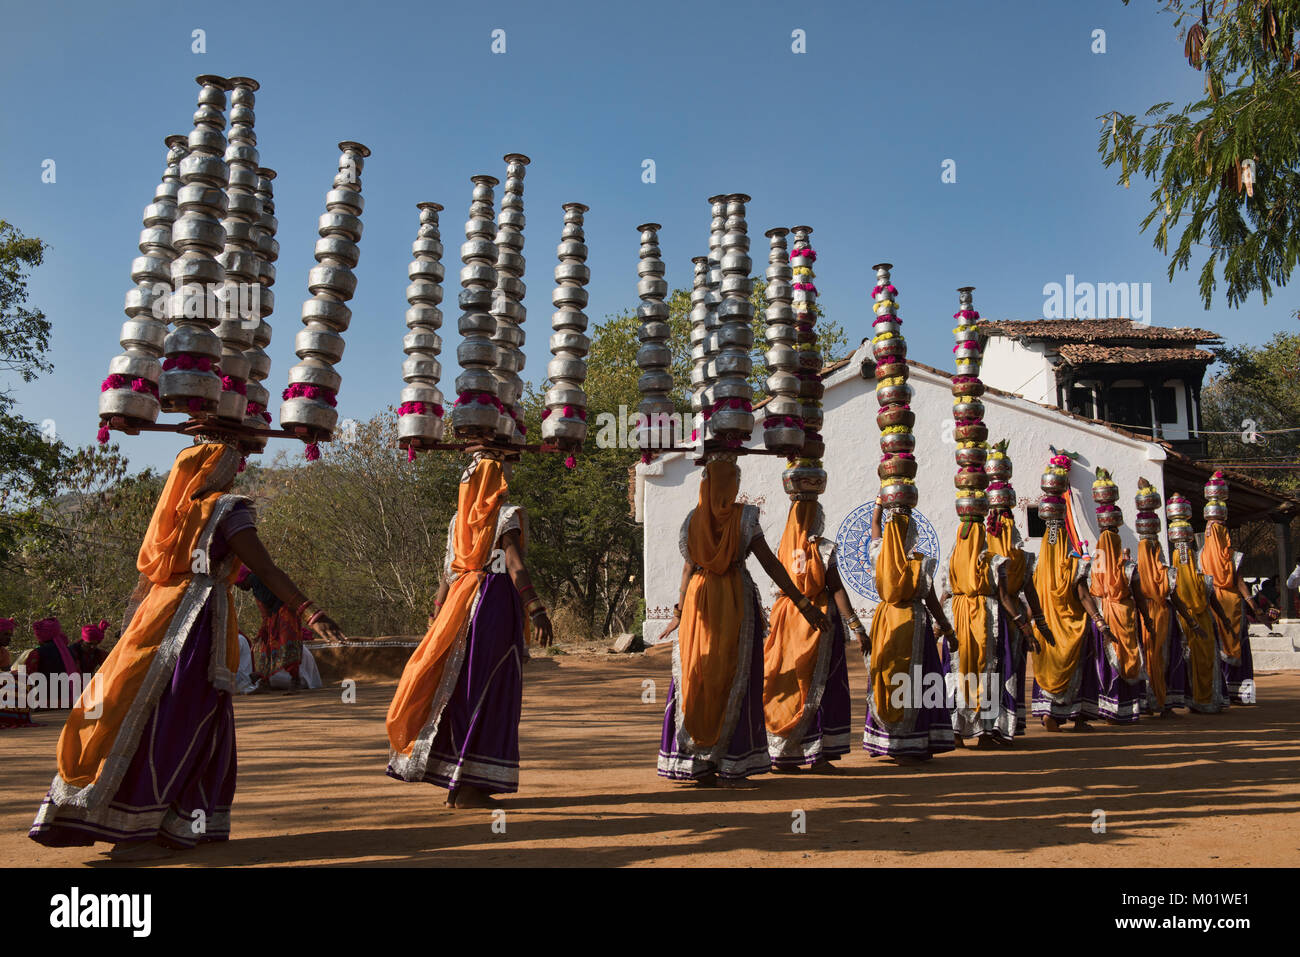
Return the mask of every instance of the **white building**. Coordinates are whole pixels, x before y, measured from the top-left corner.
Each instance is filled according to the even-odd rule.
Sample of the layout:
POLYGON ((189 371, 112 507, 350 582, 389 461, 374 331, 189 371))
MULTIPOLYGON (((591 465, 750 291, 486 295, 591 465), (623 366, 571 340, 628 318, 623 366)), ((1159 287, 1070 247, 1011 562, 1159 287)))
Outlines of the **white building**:
MULTIPOLYGON (((1121 490, 1120 504, 1130 522, 1138 477, 1147 478, 1167 500, 1167 485, 1191 499, 1200 515, 1201 487, 1211 472, 1162 443, 989 387, 983 399, 990 443, 1008 438, 1018 499, 1016 521, 1030 551, 1036 551, 1043 527, 1036 517, 1040 477, 1054 446, 1077 455, 1070 476, 1076 504, 1076 522, 1093 522, 1091 487, 1098 465, 1110 470, 1121 490)), ((871 509, 880 484, 875 471, 880 457, 873 360, 867 343, 848 359, 831 365, 824 371, 827 490, 820 500, 826 515, 825 535, 837 541, 839 566, 855 606, 865 623, 876 602, 867 549, 871 509)), ((665 628, 677 596, 683 560, 678 547, 678 532, 688 511, 696 505, 702 470, 688 453, 674 452, 635 468, 634 517, 645 525, 644 563, 647 616, 643 633, 646 643, 654 643, 665 628)), ((954 507, 955 444, 952 435, 950 374, 911 361, 912 408, 916 414, 920 548, 941 561, 947 555, 959 524, 954 507)), ((741 500, 759 506, 764 534, 775 551, 786 520, 789 501, 782 488, 783 457, 756 455, 741 457, 741 500)), ((1300 505, 1229 474, 1232 489, 1230 525, 1300 505)), ((773 587, 756 561, 748 566, 768 607, 773 587)), ((1120 532, 1125 545, 1136 554, 1136 537, 1128 524, 1120 532)), ((1094 524, 1080 536, 1095 543, 1098 531, 1094 524)), ((750 446, 761 448, 761 429, 750 446)))

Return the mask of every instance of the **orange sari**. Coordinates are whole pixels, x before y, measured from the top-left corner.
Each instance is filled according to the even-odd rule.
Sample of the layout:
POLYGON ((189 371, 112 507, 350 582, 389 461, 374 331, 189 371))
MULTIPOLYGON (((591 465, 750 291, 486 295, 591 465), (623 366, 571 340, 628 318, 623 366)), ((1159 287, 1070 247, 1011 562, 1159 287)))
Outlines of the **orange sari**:
MULTIPOLYGON (((171 674, 153 666, 161 648, 186 622, 180 619, 197 615, 213 589, 224 589, 224 608, 230 608, 230 591, 239 563, 228 557, 221 568, 208 569, 218 581, 198 572, 206 569, 206 549, 229 504, 240 500, 214 489, 196 500, 193 496, 207 485, 214 472, 232 465, 222 457, 239 455, 224 445, 209 443, 189 447, 176 456, 138 555, 137 568, 152 584, 128 626, 69 715, 58 742, 58 774, 50 792, 54 802, 91 806, 111 799, 133 755, 143 726, 171 674)), ((218 687, 231 691, 239 660, 237 616, 225 615, 224 655, 219 634, 213 634, 213 656, 208 677, 218 687)))
POLYGON ((681 676, 680 696, 684 727, 697 749, 708 749, 725 742, 724 726, 739 661, 739 640, 744 614, 744 585, 740 552, 743 506, 735 501, 739 488, 739 469, 732 463, 717 460, 708 462, 700 487, 699 502, 692 516, 687 533, 687 550, 697 569, 688 582, 682 606, 678 642, 681 676))
MULTIPOLYGON (((769 619, 769 631, 764 648, 763 704, 767 729, 771 735, 784 739, 793 735, 816 705, 809 706, 819 659, 829 657, 821 653, 829 638, 811 625, 783 592, 775 599, 769 619)), ((819 508, 815 500, 792 503, 778 551, 778 557, 800 591, 825 613, 828 609, 826 570, 814 534, 819 508)))
POLYGON ((870 692, 875 713, 883 724, 895 724, 904 718, 907 706, 896 706, 893 700, 894 674, 902 673, 911 680, 915 654, 917 619, 915 603, 924 599, 921 589, 925 583, 924 558, 920 553, 909 557, 905 547, 905 538, 909 517, 896 514, 883 526, 880 552, 875 564, 875 580, 880 601, 873 614, 870 633, 870 692))
POLYGON ((1123 560, 1121 543, 1117 531, 1107 528, 1100 534, 1090 576, 1090 592, 1098 601, 1103 618, 1118 642, 1106 642, 1106 654, 1123 678, 1130 683, 1140 680, 1143 674, 1142 650, 1137 625, 1137 613, 1126 564, 1123 560))
POLYGON ((1216 644, 1216 618, 1209 600, 1205 578, 1198 569, 1190 547, 1185 551, 1175 544, 1173 551, 1175 574, 1175 592, 1192 614, 1205 637, 1200 637, 1185 618, 1180 620, 1187 648, 1188 687, 1190 698, 1189 707, 1202 712, 1215 712, 1223 708, 1217 690, 1220 673, 1216 644))
POLYGON ((964 538, 959 534, 950 554, 948 571, 951 621, 957 638, 959 710, 980 713, 983 681, 979 680, 985 673, 989 664, 991 647, 998 637, 992 633, 994 617, 989 611, 988 600, 996 594, 996 583, 992 570, 985 529, 983 523, 972 523, 964 538), (968 676, 978 676, 973 688, 968 676), (969 696, 973 690, 974 700, 969 696))
POLYGON ((1068 536, 1064 528, 1057 528, 1054 542, 1050 534, 1044 537, 1034 571, 1034 584, 1055 644, 1050 644, 1039 634, 1039 651, 1033 654, 1033 677, 1041 691, 1058 703, 1067 703, 1073 689, 1077 689, 1087 640, 1088 618, 1076 592, 1080 560, 1071 556, 1068 536))
POLYGON ((499 512, 508 492, 501 461, 485 458, 476 462, 458 488, 458 510, 454 531, 454 557, 451 567, 456 576, 449 588, 445 602, 406 665, 387 714, 386 725, 392 769, 409 781, 422 779, 428 757, 428 745, 433 740, 445 703, 454 687, 454 681, 443 681, 452 648, 464 639, 476 610, 481 588, 494 546, 499 512), (419 742, 427 746, 417 749, 419 742))
POLYGON ((1244 602, 1238 589, 1237 570, 1230 538, 1226 527, 1219 521, 1207 523, 1200 559, 1201 570, 1211 577, 1216 597, 1227 617, 1214 613, 1219 625, 1224 659, 1232 665, 1240 663, 1242 651, 1241 644, 1244 627, 1244 602))
POLYGON ((1171 624, 1169 575, 1158 542, 1145 538, 1139 541, 1138 568, 1138 600, 1142 601, 1147 617, 1152 622, 1152 629, 1143 631, 1143 643, 1148 665, 1148 673, 1152 694, 1155 700, 1154 710, 1163 711, 1167 692, 1166 670, 1169 652, 1168 648, 1171 624))

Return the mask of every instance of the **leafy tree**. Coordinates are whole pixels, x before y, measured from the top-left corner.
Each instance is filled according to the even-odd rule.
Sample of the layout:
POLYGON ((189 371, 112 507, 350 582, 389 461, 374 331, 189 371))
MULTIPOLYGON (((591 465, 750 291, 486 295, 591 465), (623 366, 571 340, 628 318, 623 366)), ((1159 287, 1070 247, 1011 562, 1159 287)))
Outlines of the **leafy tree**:
POLYGON ((1300 53, 1295 34, 1300 25, 1300 0, 1225 0, 1197 3, 1187 0, 1165 0, 1184 41, 1184 54, 1192 68, 1206 72, 1205 97, 1175 110, 1170 101, 1153 105, 1140 122, 1135 115, 1113 110, 1103 116, 1099 151, 1107 168, 1118 164, 1124 187, 1135 174, 1152 181, 1151 210, 1141 222, 1141 232, 1155 226, 1154 246, 1169 257, 1168 276, 1188 267, 1197 247, 1208 251, 1200 272, 1199 292, 1207 309, 1217 288, 1216 267, 1221 266, 1229 306, 1237 306, 1257 290, 1266 303, 1276 287, 1285 284, 1300 257, 1300 53))
MULTIPOLYGON (((0 371, 28 382, 53 368, 47 357, 51 324, 42 312, 27 307, 27 273, 42 263, 47 246, 38 238, 25 236, 8 222, 0 219, 0 371)), ((60 471, 68 465, 67 451, 61 443, 47 439, 37 425, 14 412, 15 401, 10 390, 0 390, 0 513, 53 491, 60 471)), ((0 532, 0 561, 13 541, 0 532)))
POLYGON ((1300 351, 1300 334, 1276 333, 1266 346, 1225 347, 1218 351, 1217 375, 1203 388, 1201 406, 1204 429, 1211 433, 1208 437, 1210 461, 1226 463, 1244 463, 1242 470, 1281 491, 1300 492, 1300 471, 1277 466, 1300 462, 1300 432, 1272 431, 1296 428, 1300 423, 1300 393, 1294 388, 1295 358, 1300 351))

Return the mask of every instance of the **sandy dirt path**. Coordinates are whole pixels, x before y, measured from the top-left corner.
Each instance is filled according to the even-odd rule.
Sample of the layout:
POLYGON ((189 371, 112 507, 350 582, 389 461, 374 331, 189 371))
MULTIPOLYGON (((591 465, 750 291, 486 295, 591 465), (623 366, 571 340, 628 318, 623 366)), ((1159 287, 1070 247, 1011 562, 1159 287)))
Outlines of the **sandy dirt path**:
MULTIPOLYGON (((1099 726, 1093 733, 1048 735, 1035 725, 1013 751, 966 750, 940 756, 920 770, 852 752, 840 777, 762 776, 745 790, 705 790, 660 780, 653 771, 670 669, 665 648, 640 656, 569 655, 536 659, 526 665, 521 792, 502 801, 507 832, 494 834, 489 811, 447 811, 442 789, 387 779, 383 719, 395 682, 360 681, 355 704, 342 704, 337 687, 290 696, 259 695, 236 700, 240 768, 231 841, 199 848, 174 859, 180 866, 285 865, 596 865, 903 865, 1243 866, 1300 865, 1300 674, 1260 675, 1260 706, 1120 728, 1099 726), (644 678, 656 681, 657 702, 642 703, 644 678), (806 815, 806 834, 791 832, 796 810, 806 815), (1105 812, 1105 833, 1092 829, 1097 810, 1105 812)), ((42 728, 0 732, 0 866, 104 864, 97 849, 42 849, 24 836, 50 778, 62 713, 46 713, 42 728)), ((865 672, 854 648, 849 651, 856 728, 862 724, 865 672)))

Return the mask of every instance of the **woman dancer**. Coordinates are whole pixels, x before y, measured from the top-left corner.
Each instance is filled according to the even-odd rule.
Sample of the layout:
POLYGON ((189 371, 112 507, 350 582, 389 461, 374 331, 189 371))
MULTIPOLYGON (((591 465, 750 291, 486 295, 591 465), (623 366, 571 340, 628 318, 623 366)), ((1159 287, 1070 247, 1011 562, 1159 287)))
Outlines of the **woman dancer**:
POLYGON ((1084 581, 1090 561, 1072 548, 1065 522, 1067 507, 1061 492, 1068 491, 1069 456, 1055 454, 1042 478, 1043 496, 1037 509, 1047 526, 1035 564, 1033 580, 1053 640, 1040 646, 1033 659, 1032 712, 1049 732, 1060 732, 1062 722, 1072 721, 1075 731, 1088 731, 1087 721, 1098 716, 1099 675, 1093 650, 1097 637, 1090 622, 1105 630, 1084 581))
POLYGON ((386 773, 400 781, 429 783, 448 789, 447 806, 456 808, 491 807, 493 794, 517 792, 519 772, 518 732, 522 702, 522 663, 526 655, 523 633, 525 615, 530 619, 543 648, 552 643, 552 625, 542 601, 537 597, 524 563, 527 544, 527 514, 521 507, 507 504, 508 474, 499 451, 476 447, 459 483, 458 510, 450 521, 443 573, 429 629, 405 667, 386 719, 391 758, 386 773))
POLYGON ((776 555, 798 589, 824 614, 829 615, 832 600, 836 609, 830 630, 815 629, 786 594, 778 594, 773 604, 764 651, 763 706, 773 772, 794 773, 806 765, 814 773, 832 773, 837 769, 832 762, 850 750, 851 702, 845 648, 845 623, 861 641, 866 633, 850 604, 838 574, 833 542, 823 538, 824 512, 815 500, 793 501, 776 555))
MULTIPOLYGON (((1185 707, 1186 666, 1182 645, 1177 639, 1177 632, 1171 606, 1181 613, 1188 613, 1173 587, 1173 573, 1166 563, 1159 541, 1160 521, 1157 511, 1161 504, 1159 493, 1146 479, 1139 479, 1139 488, 1135 498, 1137 510, 1135 529, 1139 534, 1138 573, 1134 593, 1145 624, 1142 631, 1142 643, 1148 671, 1148 679, 1142 712, 1158 717, 1175 716, 1174 707, 1185 707)), ((1129 557, 1127 549, 1124 554, 1126 562, 1129 557)))
POLYGON ((1186 665, 1187 705, 1190 711, 1201 713, 1218 713, 1229 706, 1223 687, 1223 672, 1219 663, 1219 639, 1216 622, 1227 616, 1216 596, 1212 578, 1199 571, 1194 531, 1190 523, 1191 503, 1180 494, 1171 495, 1166 510, 1168 522, 1167 531, 1173 564, 1172 589, 1179 602, 1177 623, 1183 640, 1186 665))
POLYGON ((869 645, 864 645, 869 683, 863 743, 869 754, 905 761, 923 761, 954 747, 951 709, 947 706, 942 669, 934 634, 936 624, 951 654, 957 651, 957 639, 932 588, 936 561, 915 550, 915 526, 908 510, 898 509, 885 521, 884 496, 878 493, 872 515, 872 536, 869 548, 880 602, 873 613, 869 645))
POLYGON ((1228 487, 1220 471, 1216 473, 1205 487, 1206 503, 1204 510, 1206 526, 1200 557, 1200 569, 1211 578, 1221 612, 1216 612, 1220 636, 1220 653, 1225 693, 1232 704, 1256 704, 1256 695, 1247 616, 1262 622, 1265 617, 1256 606, 1239 571, 1242 554, 1233 550, 1226 526, 1228 487))
POLYGON ((662 729, 657 774, 670 779, 695 781, 699 786, 733 786, 748 776, 769 771, 770 763, 763 708, 763 616, 754 585, 744 562, 751 553, 815 632, 830 632, 830 623, 821 609, 796 586, 761 534, 756 506, 736 503, 741 475, 733 453, 711 453, 701 482, 698 504, 684 520, 679 540, 684 561, 678 602, 665 634, 681 628, 673 650, 673 674, 662 729))
MULTIPOLYGON (((201 842, 228 840, 236 774, 236 754, 231 693, 238 660, 237 623, 230 611, 230 585, 237 560, 249 566, 284 601, 304 616, 312 604, 274 563, 257 536, 250 500, 229 493, 241 463, 240 452, 217 436, 199 435, 194 445, 176 456, 137 558, 141 577, 127 614, 130 623, 68 717, 58 743, 58 771, 30 831, 31 839, 48 846, 89 846, 99 840, 113 843, 113 859, 146 861, 201 842)), ((344 641, 338 627, 319 609, 310 613, 307 624, 329 640, 344 641)))
POLYGON ((1119 491, 1108 470, 1098 467, 1093 492, 1100 529, 1096 551, 1084 577, 1097 610, 1091 612, 1100 631, 1105 624, 1106 639, 1098 644, 1097 667, 1099 678, 1098 714, 1112 724, 1132 723, 1139 720, 1147 673, 1139 626, 1139 609, 1135 600, 1137 570, 1123 547, 1116 528, 1122 523, 1122 510, 1115 504, 1119 491))
MULTIPOLYGON (((1053 639, 1032 579, 1035 556, 1026 552, 1011 510, 1017 501, 1011 481, 1012 463, 1006 453, 1008 443, 1004 440, 996 444, 984 467, 992 480, 986 492, 990 508, 986 524, 987 547, 998 575, 1001 600, 1008 613, 998 616, 996 640, 1003 664, 1002 708, 1015 716, 1014 736, 1023 736, 1027 729, 1025 697, 1026 666, 1029 653, 1040 651, 1040 640, 1035 634, 1035 626, 1045 642, 1051 643, 1053 639)), ((998 742, 1011 745, 1014 739, 1009 736, 998 742)))

